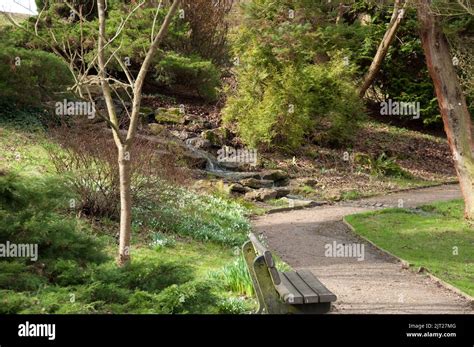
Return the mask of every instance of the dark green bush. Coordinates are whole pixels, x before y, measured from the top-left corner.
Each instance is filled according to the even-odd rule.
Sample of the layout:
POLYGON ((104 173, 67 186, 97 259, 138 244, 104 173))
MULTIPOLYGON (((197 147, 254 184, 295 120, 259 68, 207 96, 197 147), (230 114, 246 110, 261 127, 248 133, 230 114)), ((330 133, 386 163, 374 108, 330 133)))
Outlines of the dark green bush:
POLYGON ((95 282, 86 287, 84 295, 80 298, 89 302, 101 302, 105 304, 126 304, 130 299, 131 294, 129 290, 125 288, 120 287, 118 284, 112 283, 95 282))
POLYGON ((185 266, 181 263, 171 262, 163 262, 152 264, 146 261, 142 261, 138 260, 129 265, 128 267, 123 270, 123 282, 121 285, 133 290, 139 289, 149 292, 159 292, 170 285, 177 284, 182 284, 193 279, 194 275, 192 270, 189 266, 185 266))
POLYGON ((197 281, 193 281, 180 285, 171 285, 157 295, 157 312, 164 314, 179 314, 203 312, 205 308, 211 304, 214 304, 218 300, 212 292, 212 283, 197 281))
MULTIPOLYGON (((170 88, 171 92, 180 92, 183 85, 207 100, 214 101, 218 95, 216 89, 220 82, 220 74, 217 64, 223 64, 225 57, 226 25, 222 22, 229 7, 222 4, 211 5, 206 2, 201 11, 195 2, 184 4, 190 15, 184 18, 174 17, 167 34, 160 46, 162 54, 157 54, 148 75, 155 76, 156 80, 162 82, 160 85, 170 88), (198 19, 205 14, 211 16, 208 21, 200 25, 198 19), (191 14, 191 10, 200 12, 191 14)), ((9 45, 52 52, 51 47, 45 42, 52 42, 57 50, 62 51, 64 42, 70 51, 82 54, 83 47, 87 62, 91 62, 96 56, 96 41, 98 33, 98 22, 94 3, 81 0, 73 4, 78 5, 88 2, 82 10, 88 11, 87 20, 81 27, 77 17, 74 21, 65 20, 72 11, 61 1, 52 1, 38 23, 37 28, 42 40, 16 29, 8 28, 2 34, 9 45), (50 37, 50 30, 55 34, 55 41, 50 37)), ((153 33, 156 35, 168 11, 168 6, 164 6, 156 13, 156 4, 145 4, 142 8, 134 12, 127 22, 117 39, 107 46, 106 54, 114 53, 126 62, 132 74, 137 74, 150 45, 155 15, 157 20, 153 33)), ((130 1, 108 1, 107 35, 112 38, 116 33, 117 28, 121 26, 123 20, 137 4, 130 1)), ((117 61, 112 59, 108 67, 109 73, 115 77, 126 81, 126 77, 117 61)), ((30 30, 35 30, 35 17, 27 24, 30 30)), ((147 82, 149 88, 157 87, 151 78, 147 82)), ((49 66, 45 66, 43 71, 49 71, 49 66)))
POLYGON ((0 289, 6 289, 18 291, 32 291, 36 290, 47 283, 46 279, 34 273, 34 270, 32 266, 27 266, 24 262, 16 261, 0 261, 0 289))
MULTIPOLYGON (((52 9, 59 15, 64 19, 68 19, 71 14, 71 9, 61 0, 35 0, 37 7, 38 11, 44 10, 48 10, 52 9)), ((97 1, 85 0, 75 0, 70 2, 74 7, 77 11, 82 10, 83 15, 87 18, 93 18, 97 16, 97 1)))
POLYGON ((64 92, 68 86, 72 85, 72 77, 65 63, 58 57, 52 54, 46 52, 34 50, 30 50, 2 45, 0 47, 0 98, 4 102, 26 105, 37 105, 42 101, 58 100, 60 97, 59 93, 64 92))
MULTIPOLYGON (((374 84, 386 98, 401 102, 420 102, 420 115, 422 120, 425 124, 440 123, 441 119, 438 105, 433 84, 427 69, 423 51, 418 34, 418 23, 415 11, 409 11, 396 35, 401 39, 394 41, 374 84)), ((381 40, 384 33, 379 31, 386 28, 379 24, 378 38, 381 40)), ((363 71, 371 63, 366 61, 363 66, 363 71)), ((403 119, 405 116, 395 116, 403 119)))
POLYGON ((209 101, 215 101, 217 98, 217 89, 220 83, 220 72, 212 62, 204 60, 196 56, 182 56, 170 51, 155 65, 155 80, 160 83, 172 88, 178 85, 195 90, 203 98, 209 101))
POLYGON ((59 259, 75 259, 82 262, 99 262, 107 259, 102 251, 103 244, 96 238, 91 236, 87 227, 74 218, 68 218, 58 212, 62 210, 67 210, 69 205, 69 197, 64 185, 60 181, 53 179, 29 179, 13 174, 2 174, 0 178, 0 243, 12 242, 17 243, 38 244, 39 260, 43 262, 57 261, 59 259))
POLYGON ((0 289, 0 314, 16 314, 22 311, 22 310, 30 308, 32 305, 32 299, 28 293, 18 292, 11 290, 6 290, 0 289))
POLYGON ((80 262, 70 259, 59 259, 56 261, 51 263, 49 268, 47 270, 47 276, 51 282, 61 286, 77 285, 86 283, 90 277, 90 273, 89 269, 85 266, 81 266, 80 262))
POLYGON ((7 125, 16 129, 20 129, 24 131, 35 131, 45 127, 46 125, 50 124, 56 120, 51 114, 50 112, 35 106, 25 106, 19 107, 13 103, 9 103, 8 100, 0 100, 0 124, 7 125))
MULTIPOLYGON (((158 82, 158 86, 166 86, 172 91, 181 91, 183 86, 188 90, 193 91, 203 98, 209 101, 215 101, 217 97, 217 89, 220 84, 220 72, 216 65, 209 59, 204 59, 197 48, 193 48, 192 33, 187 19, 181 19, 176 16, 170 26, 168 34, 160 47, 161 49, 154 59, 154 63, 149 73, 150 76, 154 76, 154 81, 158 82)), ((129 59, 130 65, 129 69, 134 73, 138 72, 147 50, 143 48, 149 46, 153 27, 152 23, 156 13, 153 8, 145 8, 140 10, 132 17, 116 42, 112 43, 109 48, 109 52, 114 52, 120 46, 119 55, 129 59)), ((110 12, 109 27, 111 37, 115 34, 115 28, 120 22, 124 10, 118 7, 110 12)), ((112 73, 120 76, 120 66, 112 60, 112 73)), ((167 12, 166 7, 158 12, 158 25, 163 20, 167 12)), ((90 58, 95 55, 91 51, 90 58)), ((157 25, 154 34, 159 29, 157 25)))

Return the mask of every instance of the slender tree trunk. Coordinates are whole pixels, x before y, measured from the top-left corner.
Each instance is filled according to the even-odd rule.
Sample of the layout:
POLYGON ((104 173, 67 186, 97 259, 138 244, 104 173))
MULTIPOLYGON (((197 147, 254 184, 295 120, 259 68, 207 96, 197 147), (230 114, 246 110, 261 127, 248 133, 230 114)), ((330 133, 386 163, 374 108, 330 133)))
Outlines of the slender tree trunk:
POLYGON ((429 72, 433 81, 445 130, 455 163, 456 169, 465 203, 465 218, 474 220, 474 168, 471 118, 467 107, 466 100, 461 88, 457 74, 453 65, 448 43, 437 19, 430 8, 430 0, 418 0, 418 15, 421 25, 421 38, 429 72))
POLYGON ((394 8, 389 26, 384 36, 382 41, 379 46, 377 52, 365 77, 362 85, 359 91, 359 96, 362 98, 375 79, 375 78, 381 67, 384 59, 393 40, 404 16, 408 0, 406 0, 403 6, 401 6, 401 0, 395 0, 394 8))
POLYGON ((152 63, 155 54, 159 46, 167 34, 170 24, 180 5, 181 0, 174 0, 164 20, 158 33, 154 38, 143 62, 134 84, 132 85, 133 95, 132 111, 130 117, 130 123, 126 138, 122 139, 120 135, 118 119, 115 110, 110 86, 106 78, 106 59, 104 49, 106 45, 106 23, 105 0, 98 0, 99 29, 98 50, 99 75, 103 93, 107 106, 108 113, 113 132, 115 143, 118 149, 118 154, 120 194, 120 224, 118 265, 122 266, 130 261, 131 225, 132 220, 131 171, 131 161, 132 159, 130 151, 135 137, 137 128, 139 121, 139 113, 142 97, 142 89, 148 70, 152 63))
POLYGON ((118 147, 119 151, 120 189, 121 215, 120 213, 120 233, 119 256, 117 262, 120 267, 130 261, 130 252, 131 230, 132 213, 131 208, 132 201, 131 192, 131 157, 130 148, 134 140, 139 120, 139 113, 142 97, 142 89, 146 75, 150 66, 155 53, 168 31, 171 22, 180 5, 181 0, 174 0, 166 17, 145 58, 133 87, 133 101, 129 127, 124 145, 118 147))
POLYGON ((131 188, 131 170, 130 153, 126 147, 119 148, 118 154, 120 189, 120 217, 119 256, 117 260, 118 265, 122 266, 130 261, 131 222, 131 217, 132 213, 131 209, 132 205, 131 188))

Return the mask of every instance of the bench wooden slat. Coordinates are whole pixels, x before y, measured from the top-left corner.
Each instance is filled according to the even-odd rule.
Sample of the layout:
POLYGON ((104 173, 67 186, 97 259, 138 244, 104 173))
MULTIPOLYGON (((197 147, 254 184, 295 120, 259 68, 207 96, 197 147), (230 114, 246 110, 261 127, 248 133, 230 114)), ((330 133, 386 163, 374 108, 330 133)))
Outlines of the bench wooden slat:
POLYGON ((306 284, 312 288, 319 296, 319 302, 323 303, 336 301, 337 297, 324 286, 309 270, 300 270, 296 272, 306 284))
POLYGON ((274 268, 268 268, 269 271, 271 275, 273 283, 276 285, 282 284, 281 283, 281 277, 279 272, 276 267, 272 267, 274 268))
POLYGON ((283 274, 299 292, 303 295, 304 301, 306 303, 318 303, 319 301, 319 297, 318 293, 313 290, 296 272, 292 271, 288 272, 283 273, 283 274))
POLYGON ((264 256, 265 260, 266 263, 269 268, 273 268, 275 267, 275 263, 272 255, 270 251, 264 246, 263 245, 253 233, 249 233, 249 238, 257 251, 259 254, 264 256))
POLYGON ((283 301, 289 304, 302 304, 304 303, 304 299, 302 295, 289 281, 283 274, 280 276, 281 280, 281 284, 275 287, 283 301))
POLYGON ((258 313, 327 313, 331 307, 331 302, 336 301, 336 296, 332 293, 309 271, 305 270, 297 271, 279 272, 277 268, 272 254, 260 241, 255 234, 249 233, 249 241, 244 244, 243 249, 246 261, 259 302, 259 309, 258 313))

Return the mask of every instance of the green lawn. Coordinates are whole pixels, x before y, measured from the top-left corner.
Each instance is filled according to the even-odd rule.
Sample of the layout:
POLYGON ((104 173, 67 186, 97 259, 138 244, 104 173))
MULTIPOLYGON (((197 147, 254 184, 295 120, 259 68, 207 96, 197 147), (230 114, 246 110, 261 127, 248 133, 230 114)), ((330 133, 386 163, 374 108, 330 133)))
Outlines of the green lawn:
POLYGON ((463 218, 463 201, 456 200, 448 202, 442 202, 424 206, 418 209, 391 209, 348 216, 347 220, 355 229, 357 233, 365 237, 384 249, 418 267, 422 266, 438 277, 469 294, 474 296, 474 227, 470 226, 463 218))
POLYGON ((0 168, 21 172, 24 175, 37 177, 46 174, 51 174, 54 170, 53 165, 50 161, 46 147, 47 145, 52 146, 52 144, 47 142, 46 136, 40 129, 32 132, 24 132, 14 128, 0 125, 0 168))

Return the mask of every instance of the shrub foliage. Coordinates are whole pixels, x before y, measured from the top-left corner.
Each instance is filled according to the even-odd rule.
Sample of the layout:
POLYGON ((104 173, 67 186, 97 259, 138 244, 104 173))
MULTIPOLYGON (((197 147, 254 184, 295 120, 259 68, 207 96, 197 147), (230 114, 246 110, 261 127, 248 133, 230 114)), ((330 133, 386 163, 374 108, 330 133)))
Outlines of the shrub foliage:
POLYGON ((350 139, 362 111, 361 103, 357 97, 352 83, 353 71, 350 65, 344 63, 344 58, 341 52, 333 52, 332 56, 322 59, 318 54, 318 38, 317 27, 313 22, 319 15, 318 5, 297 0, 293 7, 288 1, 253 0, 245 8, 246 19, 243 24, 233 35, 233 52, 235 57, 237 86, 231 93, 223 116, 228 125, 236 122, 236 129, 245 142, 252 147, 262 145, 269 146, 274 145, 292 149, 300 146, 306 136, 318 133, 317 140, 337 143, 346 142, 350 139))

